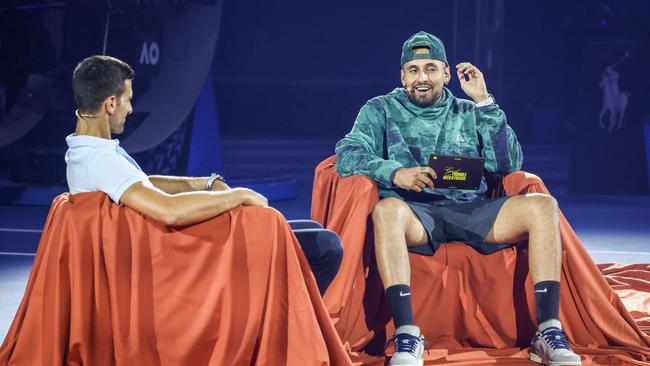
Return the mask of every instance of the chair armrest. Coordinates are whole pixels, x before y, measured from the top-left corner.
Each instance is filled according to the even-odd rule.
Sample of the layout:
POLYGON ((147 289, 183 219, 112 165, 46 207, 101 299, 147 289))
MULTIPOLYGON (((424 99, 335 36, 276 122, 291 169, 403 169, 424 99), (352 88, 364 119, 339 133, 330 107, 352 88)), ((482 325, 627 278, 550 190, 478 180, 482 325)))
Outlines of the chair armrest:
POLYGON ((537 175, 523 171, 518 171, 507 174, 495 173, 489 172, 485 174, 488 189, 486 194, 488 198, 496 198, 508 195, 514 195, 528 193, 533 186, 542 187, 545 191, 546 189, 543 182, 537 175))
POLYGON ((378 196, 378 187, 376 182, 371 178, 367 176, 363 175, 354 175, 346 177, 342 177, 339 183, 339 185, 347 188, 353 191, 358 195, 371 195, 378 196))
POLYGON ((548 194, 549 192, 540 177, 534 174, 523 171, 516 171, 505 176, 502 181, 503 188, 506 195, 515 195, 533 192, 544 193, 548 194))
POLYGON ((352 216, 359 214, 365 218, 371 211, 378 199, 378 190, 376 182, 372 179, 363 175, 354 175, 346 177, 341 177, 336 170, 336 154, 320 163, 315 169, 314 182, 312 193, 311 218, 319 222, 329 228, 331 218, 335 216, 339 217, 342 212, 352 216))

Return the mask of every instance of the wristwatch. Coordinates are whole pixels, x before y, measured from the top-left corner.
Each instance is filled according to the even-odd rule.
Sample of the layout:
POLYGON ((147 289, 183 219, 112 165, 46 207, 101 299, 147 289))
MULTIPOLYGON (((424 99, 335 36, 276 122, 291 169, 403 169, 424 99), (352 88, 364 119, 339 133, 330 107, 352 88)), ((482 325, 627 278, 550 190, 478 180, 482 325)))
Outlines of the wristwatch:
POLYGON ((225 183, 225 179, 221 175, 216 173, 217 172, 213 172, 209 177, 206 182, 206 187, 204 188, 208 191, 210 191, 212 190, 212 186, 215 180, 218 180, 224 183, 225 183))

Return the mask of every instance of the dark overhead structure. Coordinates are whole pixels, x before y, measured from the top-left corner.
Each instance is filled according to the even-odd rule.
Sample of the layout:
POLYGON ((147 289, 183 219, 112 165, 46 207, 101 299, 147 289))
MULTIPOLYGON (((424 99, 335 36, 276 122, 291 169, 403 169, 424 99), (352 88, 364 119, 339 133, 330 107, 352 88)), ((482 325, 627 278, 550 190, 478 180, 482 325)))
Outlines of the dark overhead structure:
POLYGON ((186 174, 189 142, 192 132, 195 105, 209 75, 218 35, 222 1, 76 1, 9 2, 0 7, 0 92, 0 146, 3 171, 14 182, 61 185, 65 183, 65 167, 63 157, 66 148, 64 137, 73 131, 75 120, 70 78, 74 67, 81 59, 94 54, 107 54, 127 61, 137 71, 134 86, 134 114, 130 116, 124 133, 119 136, 123 146, 141 162, 145 171, 172 174, 186 174))

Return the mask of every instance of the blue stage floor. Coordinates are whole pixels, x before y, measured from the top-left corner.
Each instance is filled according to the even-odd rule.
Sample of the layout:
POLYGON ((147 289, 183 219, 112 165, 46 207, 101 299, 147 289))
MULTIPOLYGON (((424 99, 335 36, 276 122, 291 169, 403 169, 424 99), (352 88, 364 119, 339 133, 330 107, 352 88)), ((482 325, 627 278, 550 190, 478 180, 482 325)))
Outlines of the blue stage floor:
MULTIPOLYGON (((650 263, 650 197, 579 195, 566 194, 566 178, 568 170, 568 149, 548 146, 531 146, 524 149, 526 157, 525 170, 540 175, 559 202, 560 207, 596 263, 650 263)), ((292 173, 298 180, 298 197, 291 200, 272 202, 272 206, 277 208, 289 219, 305 218, 309 216, 313 171, 316 164, 333 153, 334 141, 315 140, 276 140, 249 138, 228 138, 223 141, 226 176, 239 178, 268 177, 292 173)), ((49 207, 37 206, 0 206, 0 339, 4 339, 22 297, 27 282, 38 241, 49 207)))

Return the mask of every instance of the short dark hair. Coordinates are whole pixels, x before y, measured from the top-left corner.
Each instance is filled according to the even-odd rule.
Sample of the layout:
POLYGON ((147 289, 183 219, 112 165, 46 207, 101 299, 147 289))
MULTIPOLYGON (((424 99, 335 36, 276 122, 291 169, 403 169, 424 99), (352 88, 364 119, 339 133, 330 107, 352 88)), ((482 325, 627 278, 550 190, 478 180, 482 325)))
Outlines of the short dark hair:
POLYGON ((80 112, 90 113, 95 112, 99 109, 103 101, 107 98, 114 95, 118 98, 124 91, 124 81, 133 79, 136 76, 134 70, 125 62, 110 56, 95 55, 82 60, 76 67, 73 74, 73 92, 76 104, 80 112))

